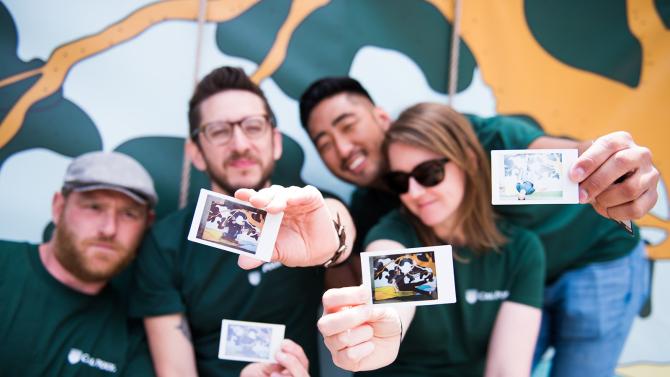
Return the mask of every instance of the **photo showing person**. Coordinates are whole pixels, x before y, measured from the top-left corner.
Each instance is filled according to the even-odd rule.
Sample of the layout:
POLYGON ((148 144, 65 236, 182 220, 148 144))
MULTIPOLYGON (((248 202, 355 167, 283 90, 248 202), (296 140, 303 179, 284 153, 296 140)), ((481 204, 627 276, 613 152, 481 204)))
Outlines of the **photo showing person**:
POLYGON ((437 299, 438 292, 437 288, 435 260, 433 252, 421 252, 423 253, 370 257, 373 303, 392 302, 402 302, 437 299))

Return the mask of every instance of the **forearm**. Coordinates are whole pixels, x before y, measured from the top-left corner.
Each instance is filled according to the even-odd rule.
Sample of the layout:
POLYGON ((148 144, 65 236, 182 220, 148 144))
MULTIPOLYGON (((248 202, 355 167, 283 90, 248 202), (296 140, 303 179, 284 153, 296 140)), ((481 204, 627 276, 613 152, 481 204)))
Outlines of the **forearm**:
POLYGON ((197 371, 194 352, 189 327, 185 317, 181 313, 162 316, 145 318, 144 322, 152 358, 152 359, 157 376, 161 377, 184 376, 193 377, 197 376, 197 371))
POLYGON ((540 309, 518 303, 505 301, 499 311, 494 326, 488 348, 485 377, 530 376, 532 359, 539 331, 541 316, 540 309))

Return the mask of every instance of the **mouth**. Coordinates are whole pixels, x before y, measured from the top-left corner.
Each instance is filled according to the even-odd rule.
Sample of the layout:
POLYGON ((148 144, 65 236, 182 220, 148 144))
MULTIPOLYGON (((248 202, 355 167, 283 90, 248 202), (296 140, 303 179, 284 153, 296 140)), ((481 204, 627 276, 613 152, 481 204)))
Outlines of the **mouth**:
POLYGON ((240 158, 236 159, 232 159, 227 162, 228 166, 239 169, 247 169, 255 166, 259 163, 254 159, 250 158, 240 158))
POLYGON ((437 201, 434 200, 428 200, 430 201, 426 201, 419 203, 417 203, 417 207, 420 209, 423 209, 431 205, 437 201))
POLYGON ((365 167, 366 157, 363 153, 358 152, 353 154, 345 161, 343 170, 346 170, 354 174, 359 174, 363 171, 365 167))

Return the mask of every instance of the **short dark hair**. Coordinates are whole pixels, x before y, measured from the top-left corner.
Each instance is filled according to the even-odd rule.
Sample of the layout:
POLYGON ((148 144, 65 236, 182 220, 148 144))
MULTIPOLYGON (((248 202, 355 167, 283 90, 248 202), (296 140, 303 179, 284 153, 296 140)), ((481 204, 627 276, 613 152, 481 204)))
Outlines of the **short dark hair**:
POLYGON ((200 127, 201 117, 199 105, 211 96, 227 90, 242 90, 251 92, 259 96, 263 102, 269 119, 272 126, 276 127, 276 122, 274 114, 265 95, 258 85, 251 80, 241 68, 235 67, 223 66, 212 71, 199 82, 189 102, 189 110, 188 114, 189 126, 189 134, 192 140, 197 142, 197 134, 194 132, 200 127))
POLYGON ((319 103, 328 98, 341 93, 348 93, 357 94, 366 97, 374 104, 373 100, 366 89, 361 85, 359 81, 347 76, 339 77, 326 77, 313 82, 305 91, 301 96, 299 105, 301 122, 306 131, 308 128, 308 120, 313 110, 319 103))

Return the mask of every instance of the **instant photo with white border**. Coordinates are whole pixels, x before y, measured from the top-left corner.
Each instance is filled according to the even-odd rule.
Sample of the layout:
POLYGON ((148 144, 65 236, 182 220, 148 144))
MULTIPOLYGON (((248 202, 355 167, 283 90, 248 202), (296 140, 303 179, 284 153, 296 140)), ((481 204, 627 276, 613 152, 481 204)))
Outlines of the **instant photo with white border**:
POLYGON ((371 292, 369 304, 380 305, 390 304, 397 305, 410 305, 414 306, 443 304, 456 302, 452 253, 451 245, 436 246, 394 250, 364 252, 360 254, 363 279, 363 286, 371 292))
POLYGON ((283 213, 273 214, 268 213, 264 210, 253 207, 250 203, 225 195, 205 189, 201 189, 188 236, 188 240, 223 250, 269 262, 272 256, 283 213))
POLYGON ((220 359, 253 362, 275 362, 275 353, 280 349, 281 343, 284 338, 285 329, 285 325, 231 320, 224 319, 222 322, 218 358, 220 359))
POLYGON ((577 149, 527 149, 525 150, 491 150, 492 201, 492 205, 560 204, 579 204, 579 193, 578 184, 569 180, 568 173, 578 157, 577 149))

